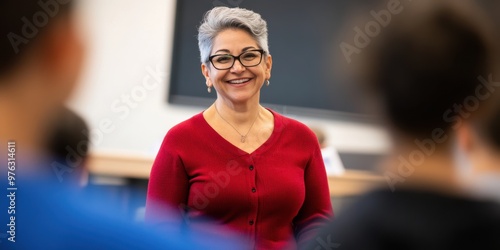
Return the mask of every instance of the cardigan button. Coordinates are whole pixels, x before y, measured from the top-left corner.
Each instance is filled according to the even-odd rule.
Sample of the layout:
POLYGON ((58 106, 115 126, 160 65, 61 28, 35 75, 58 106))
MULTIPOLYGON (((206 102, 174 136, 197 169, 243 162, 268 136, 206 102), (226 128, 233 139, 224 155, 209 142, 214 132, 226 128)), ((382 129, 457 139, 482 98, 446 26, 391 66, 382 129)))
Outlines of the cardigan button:
POLYGON ((254 223, 253 219, 252 221, 251 219, 249 222, 249 225, 253 225, 254 223))
POLYGON ((252 171, 254 168, 254 166, 252 165, 250 165, 249 169, 252 171))
POLYGON ((254 193, 257 191, 256 188, 252 188, 251 192, 252 191, 254 193))

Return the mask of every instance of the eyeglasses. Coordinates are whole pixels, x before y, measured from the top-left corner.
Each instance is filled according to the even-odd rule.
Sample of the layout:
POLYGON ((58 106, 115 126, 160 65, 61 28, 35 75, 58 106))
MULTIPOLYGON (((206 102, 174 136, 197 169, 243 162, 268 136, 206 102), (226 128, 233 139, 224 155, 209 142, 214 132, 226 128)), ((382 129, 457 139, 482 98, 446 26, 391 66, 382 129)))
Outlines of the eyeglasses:
POLYGON ((263 50, 250 50, 244 52, 237 56, 234 56, 230 54, 220 54, 209 56, 209 60, 214 67, 219 70, 224 70, 232 68, 236 60, 240 62, 242 66, 247 67, 252 67, 256 66, 260 64, 262 60, 262 55, 266 52, 263 50))

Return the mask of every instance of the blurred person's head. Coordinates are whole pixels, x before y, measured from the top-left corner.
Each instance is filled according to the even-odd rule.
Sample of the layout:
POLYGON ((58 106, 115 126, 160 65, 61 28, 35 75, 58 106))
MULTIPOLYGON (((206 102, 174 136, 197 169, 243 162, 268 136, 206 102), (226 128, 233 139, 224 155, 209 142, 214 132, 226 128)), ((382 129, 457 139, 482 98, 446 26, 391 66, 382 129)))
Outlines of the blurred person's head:
POLYGON ((0 6, 0 111, 2 117, 0 126, 2 131, 2 140, 15 140, 26 149, 36 151, 44 144, 42 138, 48 128, 49 119, 71 94, 80 71, 83 55, 83 48, 80 38, 77 34, 72 10, 73 0, 49 0, 45 1, 25 0, 18 1, 1 1, 0 6))
POLYGON ((269 53, 267 23, 259 14, 247 9, 239 8, 215 7, 206 13, 198 31, 198 42, 200 53, 202 75, 206 78, 206 84, 209 90, 214 87, 217 92, 217 97, 222 99, 226 102, 237 103, 244 103, 250 100, 259 100, 261 87, 271 78, 272 59, 269 53))
POLYGON ((383 29, 378 37, 373 38, 372 42, 361 55, 364 59, 360 68, 364 85, 376 99, 377 104, 396 143, 418 148, 416 141, 423 142, 432 140, 436 152, 450 151, 456 129, 465 122, 469 121, 481 116, 493 93, 495 87, 488 83, 495 77, 492 64, 496 55, 493 48, 493 39, 488 32, 488 22, 484 21, 480 11, 465 1, 427 1, 423 0, 414 2, 404 10, 405 12, 393 18, 391 23, 383 29))
POLYGON ((405 12, 393 17, 391 21, 360 55, 363 59, 358 66, 362 82, 375 101, 372 106, 378 107, 393 140, 393 148, 384 166, 384 175, 391 189, 398 183, 410 186, 447 192, 460 193, 463 186, 457 175, 459 171, 454 159, 457 131, 460 127, 481 118, 491 105, 498 83, 493 81, 497 78, 493 66, 498 55, 494 47, 494 32, 490 32, 491 27, 478 8, 469 1, 422 0, 414 1, 404 9, 405 12))
POLYGON ((53 121, 52 132, 48 133, 47 144, 48 154, 54 159, 50 166, 60 181, 74 185, 82 185, 87 183, 88 171, 86 168, 86 163, 90 144, 89 139, 85 134, 84 131, 88 131, 88 127, 85 121, 75 112, 65 107, 63 107, 53 121))

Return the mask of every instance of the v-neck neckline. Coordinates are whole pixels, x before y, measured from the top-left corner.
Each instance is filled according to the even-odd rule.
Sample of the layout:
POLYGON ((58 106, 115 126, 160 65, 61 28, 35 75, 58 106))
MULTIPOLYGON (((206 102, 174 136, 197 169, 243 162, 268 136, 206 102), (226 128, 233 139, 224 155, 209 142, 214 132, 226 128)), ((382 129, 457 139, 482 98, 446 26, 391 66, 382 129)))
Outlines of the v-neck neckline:
POLYGON ((265 109, 269 110, 272 114, 274 119, 274 125, 273 130, 269 138, 257 148, 253 151, 249 153, 243 150, 230 142, 220 135, 208 122, 203 115, 203 112, 200 113, 199 116, 202 121, 203 126, 205 126, 206 130, 212 135, 211 138, 217 138, 217 140, 221 142, 217 144, 222 146, 227 151, 239 156, 249 156, 258 154, 263 151, 267 149, 276 141, 280 134, 283 125, 282 116, 281 116, 272 110, 268 108, 265 109))

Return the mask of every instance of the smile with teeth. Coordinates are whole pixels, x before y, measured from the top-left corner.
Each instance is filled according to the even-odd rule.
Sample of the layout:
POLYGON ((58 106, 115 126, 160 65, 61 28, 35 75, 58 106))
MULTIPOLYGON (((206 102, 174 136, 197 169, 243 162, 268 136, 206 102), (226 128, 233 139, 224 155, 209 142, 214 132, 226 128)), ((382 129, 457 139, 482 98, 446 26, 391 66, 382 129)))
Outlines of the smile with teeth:
POLYGON ((239 79, 227 81, 228 83, 233 84, 242 84, 247 82, 251 80, 250 78, 245 78, 243 79, 239 79))

